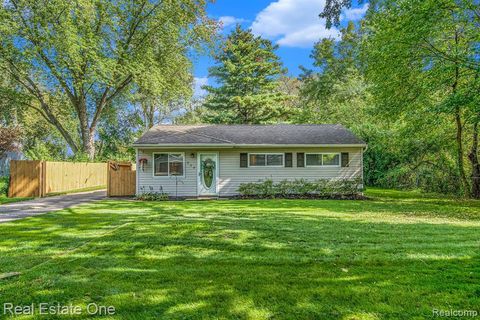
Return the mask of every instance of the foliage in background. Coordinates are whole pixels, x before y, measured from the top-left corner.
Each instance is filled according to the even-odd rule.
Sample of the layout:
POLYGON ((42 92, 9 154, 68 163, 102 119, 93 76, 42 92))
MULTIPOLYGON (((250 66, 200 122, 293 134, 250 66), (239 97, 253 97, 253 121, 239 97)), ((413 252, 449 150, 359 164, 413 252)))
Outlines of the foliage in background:
POLYGON ((379 117, 392 119, 403 128, 411 128, 398 142, 403 145, 415 143, 417 149, 427 148, 426 152, 433 152, 435 156, 423 155, 413 159, 414 169, 422 173, 417 167, 419 159, 424 162, 433 159, 432 166, 437 166, 436 170, 443 170, 455 174, 450 178, 453 188, 460 188, 459 192, 480 199, 480 165, 478 161, 478 124, 480 120, 479 97, 479 85, 480 65, 478 59, 480 51, 478 45, 480 16, 471 1, 391 0, 385 1, 365 20, 364 29, 365 35, 362 48, 362 57, 366 66, 365 73, 371 87, 371 93, 375 100, 375 110, 379 117), (454 160, 457 173, 450 172, 454 160))
POLYGON ((192 78, 190 74, 191 64, 187 56, 190 50, 210 41, 215 25, 206 15, 204 0, 151 1, 143 0, 100 1, 92 0, 68 1, 6 0, 0 6, 0 66, 3 72, 8 74, 15 84, 2 91, 11 101, 36 111, 49 123, 56 128, 68 144, 73 153, 86 153, 91 160, 95 155, 95 142, 98 126, 108 106, 121 96, 137 91, 148 92, 148 97, 170 97, 184 94, 190 86, 192 78), (66 111, 75 121, 74 131, 64 122, 63 115, 66 111), (60 99, 67 104, 58 104, 60 99))
POLYGON ((218 86, 204 86, 208 93, 203 106, 208 110, 204 118, 210 123, 251 124, 277 122, 286 118, 288 111, 284 104, 288 98, 287 94, 278 89, 277 80, 283 75, 285 71, 279 58, 274 51, 278 48, 267 40, 252 34, 251 30, 243 30, 239 25, 231 32, 214 57, 217 64, 209 69, 209 76, 216 79, 218 86))
POLYGON ((115 104, 99 125, 98 135, 99 137, 96 148, 97 152, 96 159, 103 161, 111 160, 122 161, 134 161, 135 157, 135 151, 132 146, 133 142, 143 133, 143 124, 141 117, 138 113, 127 112, 115 104))
POLYGON ((13 151, 17 149, 18 148, 18 144, 20 140, 20 131, 18 127, 0 127, 0 157, 6 152, 13 151))
MULTIPOLYGON (((370 145, 364 156, 366 185, 399 188, 419 188, 423 190, 478 197, 480 193, 480 164, 478 160, 478 129, 480 118, 480 31, 480 12, 476 1, 432 0, 371 0, 365 20, 357 24, 350 23, 341 29, 341 39, 319 39, 312 52, 313 69, 305 69, 299 78, 287 77, 272 43, 238 27, 220 44, 215 64, 209 75, 217 79, 218 87, 209 86, 206 99, 190 99, 192 78, 189 48, 212 42, 215 27, 205 15, 204 1, 180 0, 157 7, 161 1, 102 1, 84 0, 76 2, 55 1, 9 0, 0 5, 0 68, 3 72, 0 81, 0 124, 4 127, 17 127, 22 132, 17 146, 30 159, 88 161, 94 155, 97 160, 131 160, 135 156, 131 144, 144 130, 159 122, 170 121, 177 124, 220 123, 340 123, 352 130, 370 145), (108 102, 103 100, 106 91, 108 102)), ((351 0, 327 0, 322 16, 336 26, 342 9, 352 4, 351 0)))
POLYGON ((300 123, 340 123, 351 128, 363 120, 371 121, 367 112, 372 109, 371 96, 368 90, 368 85, 364 78, 360 60, 360 44, 361 36, 353 23, 349 23, 347 27, 341 30, 342 38, 338 41, 328 38, 320 40, 314 47, 311 55, 315 69, 311 70, 303 68, 303 73, 300 77, 303 83, 300 89, 300 95, 302 99, 302 111, 296 121, 300 123))
POLYGON ((181 124, 188 125, 199 124, 203 123, 206 115, 208 111, 203 105, 204 99, 202 98, 192 98, 191 100, 186 102, 181 111, 181 114, 173 118, 173 123, 181 125, 181 124))
POLYGON ((463 149, 459 154, 459 145, 471 144, 470 159, 476 154, 475 140, 465 135, 475 133, 473 129, 478 118, 473 107, 478 97, 476 70, 471 69, 473 63, 469 58, 477 54, 471 44, 475 36, 470 30, 468 21, 462 13, 469 9, 456 7, 452 2, 450 7, 438 7, 435 1, 394 0, 377 2, 375 8, 371 8, 365 20, 357 27, 352 23, 342 30, 342 40, 322 39, 317 43, 312 53, 316 70, 303 70, 301 96, 304 102, 304 109, 296 121, 302 123, 340 123, 350 128, 367 142, 369 147, 364 156, 365 178, 367 185, 401 188, 421 188, 425 190, 478 196, 466 181, 467 176, 472 175, 472 186, 476 180, 473 168, 463 169, 467 156, 463 149), (458 54, 452 61, 451 50, 458 50, 458 54), (460 120, 455 122, 455 113, 460 120), (456 61, 463 61, 455 66, 456 61), (455 26, 459 31, 455 34, 455 26), (452 9, 457 10, 454 15, 452 9))

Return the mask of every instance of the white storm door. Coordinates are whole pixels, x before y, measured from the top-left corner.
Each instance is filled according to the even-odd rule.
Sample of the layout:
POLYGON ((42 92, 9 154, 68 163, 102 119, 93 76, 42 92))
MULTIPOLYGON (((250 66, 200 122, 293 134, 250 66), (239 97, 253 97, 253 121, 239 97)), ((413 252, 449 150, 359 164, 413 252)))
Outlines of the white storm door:
POLYGON ((198 176, 197 180, 198 188, 198 196, 207 195, 218 195, 218 174, 219 170, 218 159, 218 153, 198 153, 198 157, 197 170, 198 176))

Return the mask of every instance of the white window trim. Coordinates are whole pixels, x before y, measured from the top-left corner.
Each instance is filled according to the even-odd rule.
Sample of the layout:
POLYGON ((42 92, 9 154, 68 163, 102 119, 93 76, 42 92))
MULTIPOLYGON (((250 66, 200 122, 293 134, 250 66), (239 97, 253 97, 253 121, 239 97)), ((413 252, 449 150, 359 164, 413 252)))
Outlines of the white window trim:
POLYGON ((185 152, 153 152, 152 155, 152 176, 155 178, 176 178, 174 177, 181 178, 185 178, 186 169, 185 162, 185 152), (170 169, 169 160, 168 163, 168 174, 163 176, 157 175, 155 175, 155 155, 157 155, 158 154, 168 154, 168 160, 171 153, 172 154, 182 154, 183 160, 183 175, 179 175, 175 176, 174 175, 170 175, 170 169))
POLYGON ((341 167, 341 153, 329 152, 319 152, 317 153, 305 153, 304 162, 304 167, 341 167), (323 155, 338 155, 339 157, 339 164, 337 165, 324 165, 323 162, 323 155), (307 155, 313 155, 311 154, 316 155, 322 154, 322 164, 320 165, 307 165, 307 155))
POLYGON ((284 167, 285 165, 285 155, 284 153, 272 152, 274 153, 257 152, 247 153, 248 161, 248 167, 255 168, 265 168, 284 167), (264 166, 260 166, 250 165, 250 155, 265 155, 265 164, 264 166), (267 165, 267 155, 281 155, 282 157, 282 165, 267 165))

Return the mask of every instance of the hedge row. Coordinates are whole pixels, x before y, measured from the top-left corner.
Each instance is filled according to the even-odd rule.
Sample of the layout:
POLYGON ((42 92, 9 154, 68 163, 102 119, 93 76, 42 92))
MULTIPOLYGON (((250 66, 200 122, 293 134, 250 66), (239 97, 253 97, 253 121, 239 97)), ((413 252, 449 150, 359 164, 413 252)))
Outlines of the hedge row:
POLYGON ((333 180, 321 179, 310 181, 305 179, 285 180, 276 183, 269 179, 261 181, 241 184, 238 189, 239 193, 243 197, 270 198, 342 198, 340 197, 355 198, 361 196, 363 189, 362 179, 357 179, 353 180, 349 179, 341 179, 333 180))

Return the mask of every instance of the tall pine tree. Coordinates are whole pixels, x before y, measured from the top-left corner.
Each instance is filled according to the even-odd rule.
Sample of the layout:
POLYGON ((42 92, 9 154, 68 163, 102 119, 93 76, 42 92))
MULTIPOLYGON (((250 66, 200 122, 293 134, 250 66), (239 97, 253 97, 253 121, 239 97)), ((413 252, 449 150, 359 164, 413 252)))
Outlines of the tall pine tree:
POLYGON ((268 40, 254 36, 250 30, 243 30, 238 24, 234 31, 228 36, 219 53, 215 56, 216 66, 209 68, 209 76, 215 78, 218 86, 206 86, 205 88, 208 92, 204 105, 207 110, 206 121, 214 123, 247 124, 268 123, 282 121, 288 111, 284 102, 289 97, 278 89, 278 78, 285 73, 279 58, 273 51, 278 48, 268 40))

